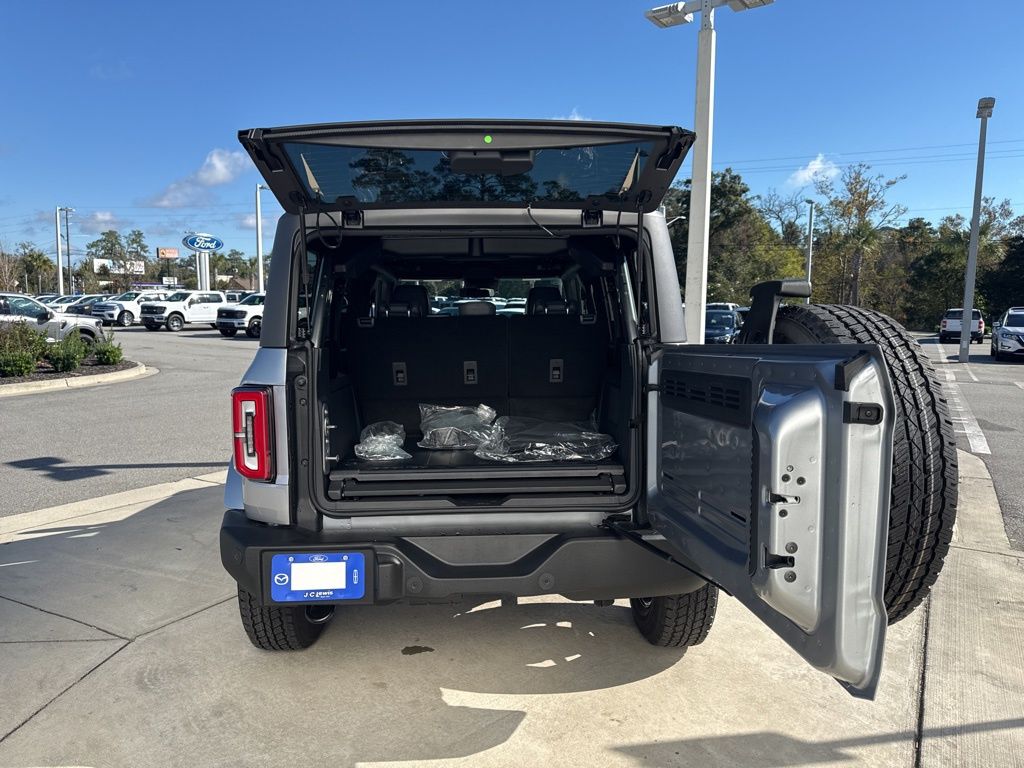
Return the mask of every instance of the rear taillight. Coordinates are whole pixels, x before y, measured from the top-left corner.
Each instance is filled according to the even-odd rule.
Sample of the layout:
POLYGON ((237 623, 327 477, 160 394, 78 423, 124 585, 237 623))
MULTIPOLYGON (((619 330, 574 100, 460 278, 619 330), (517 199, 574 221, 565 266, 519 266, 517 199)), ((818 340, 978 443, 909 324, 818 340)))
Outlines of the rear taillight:
POLYGON ((234 459, 235 467, 239 474, 248 479, 269 482, 275 478, 272 443, 273 439, 272 404, 271 388, 267 387, 240 387, 232 390, 232 423, 234 443, 234 459))
POLYGON ((947 327, 947 320, 943 319, 941 322, 941 328, 943 328, 943 329, 947 327))

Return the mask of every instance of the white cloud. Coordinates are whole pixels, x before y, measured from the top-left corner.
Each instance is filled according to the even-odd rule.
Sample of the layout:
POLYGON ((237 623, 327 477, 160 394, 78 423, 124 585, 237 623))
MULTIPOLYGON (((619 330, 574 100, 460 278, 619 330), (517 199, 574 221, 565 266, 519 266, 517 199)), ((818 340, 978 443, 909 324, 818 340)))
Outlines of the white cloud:
MULTIPOLYGON (((84 232, 91 234, 97 234, 101 232, 113 229, 120 229, 124 223, 112 212, 108 211, 96 211, 82 217, 78 217, 77 225, 84 232)), ((75 222, 76 217, 74 213, 72 215, 72 222, 75 222)))
POLYGON ((580 113, 577 107, 574 106, 568 115, 564 115, 556 116, 551 119, 560 120, 587 121, 591 120, 591 118, 580 113))
POLYGON ((826 158, 823 153, 819 153, 816 157, 790 175, 786 182, 787 186, 794 187, 803 187, 812 183, 818 177, 832 178, 839 174, 840 170, 834 162, 826 158))
POLYGON ((210 200, 209 188, 230 183, 236 179, 249 167, 248 157, 243 151, 232 151, 218 148, 210 151, 201 166, 193 173, 168 185, 164 191, 150 199, 149 203, 158 207, 175 208, 204 204, 210 200))
MULTIPOLYGON (((264 235, 274 230, 281 212, 274 207, 269 210, 265 207, 263 211, 262 220, 264 235)), ((245 229, 254 231, 256 228, 256 213, 240 214, 237 220, 238 225, 245 229)))

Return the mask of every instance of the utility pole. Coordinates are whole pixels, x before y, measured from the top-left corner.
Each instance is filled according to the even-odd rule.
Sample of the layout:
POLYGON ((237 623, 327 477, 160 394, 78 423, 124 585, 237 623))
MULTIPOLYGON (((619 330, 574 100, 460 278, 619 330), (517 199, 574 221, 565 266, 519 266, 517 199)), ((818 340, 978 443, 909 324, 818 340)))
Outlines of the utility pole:
POLYGON ((58 205, 55 209, 55 227, 56 249, 56 261, 58 284, 58 294, 64 296, 63 263, 61 236, 60 215, 62 208, 58 205))
POLYGON ((985 152, 987 133, 987 121, 992 115, 996 99, 990 96, 979 99, 976 117, 981 119, 973 210, 965 283, 959 353, 959 362, 965 363, 969 362, 969 347, 973 325, 973 308, 981 210, 985 152))
POLYGON ((716 51, 716 33, 714 25, 714 8, 726 5, 738 12, 770 4, 775 0, 691 0, 687 2, 678 2, 648 10, 645 15, 655 25, 666 28, 692 22, 694 12, 701 12, 701 27, 698 37, 698 55, 696 81, 696 99, 694 129, 697 135, 692 154, 692 174, 684 297, 686 338, 689 343, 704 343, 710 214, 711 171, 716 51))
MULTIPOLYGON (((806 267, 805 272, 807 282, 810 284, 812 280, 813 254, 813 242, 815 202, 807 198, 805 201, 809 206, 807 239, 806 254, 806 267)), ((810 304, 810 296, 805 298, 805 304, 810 304)))
POLYGON ((256 242, 258 278, 258 291, 262 293, 265 289, 264 280, 263 247, 262 222, 261 201, 260 193, 262 189, 268 189, 263 184, 257 184, 255 195, 256 229, 256 242))

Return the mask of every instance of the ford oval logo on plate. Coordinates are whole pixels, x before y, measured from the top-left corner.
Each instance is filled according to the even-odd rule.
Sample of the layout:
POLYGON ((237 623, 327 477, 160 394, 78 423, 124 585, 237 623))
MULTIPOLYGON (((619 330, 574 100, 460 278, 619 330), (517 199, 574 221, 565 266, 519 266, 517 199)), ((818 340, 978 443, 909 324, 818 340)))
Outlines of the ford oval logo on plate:
POLYGON ((310 562, 326 562, 328 559, 327 555, 319 554, 313 554, 308 557, 310 562))
POLYGON ((223 241, 218 238, 208 234, 200 233, 196 233, 183 238, 182 242, 185 247, 193 251, 202 251, 204 252, 221 250, 224 245, 223 241))

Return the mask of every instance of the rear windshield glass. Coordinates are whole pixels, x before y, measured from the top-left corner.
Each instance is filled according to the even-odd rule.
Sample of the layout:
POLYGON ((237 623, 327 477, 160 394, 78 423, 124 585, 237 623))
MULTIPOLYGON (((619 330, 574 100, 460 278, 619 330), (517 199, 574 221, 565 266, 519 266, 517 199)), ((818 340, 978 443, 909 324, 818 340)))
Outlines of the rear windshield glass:
MULTIPOLYGON (((963 313, 963 309, 956 309, 954 310, 948 310, 945 316, 947 320, 953 319, 957 320, 962 319, 963 313)), ((972 315, 973 319, 977 320, 981 318, 980 310, 974 309, 972 315)))
POLYGON ((583 201, 592 196, 616 198, 627 188, 652 151, 651 142, 634 142, 607 145, 538 150, 534 151, 532 168, 526 172, 503 175, 495 173, 455 173, 447 152, 436 150, 405 150, 293 143, 284 146, 309 196, 328 202, 350 197, 364 204, 381 204, 462 201, 509 202, 551 201, 572 202, 583 201))
POLYGON ((733 328, 735 324, 735 316, 730 312, 719 312, 714 311, 706 313, 706 327, 717 328, 733 328))

